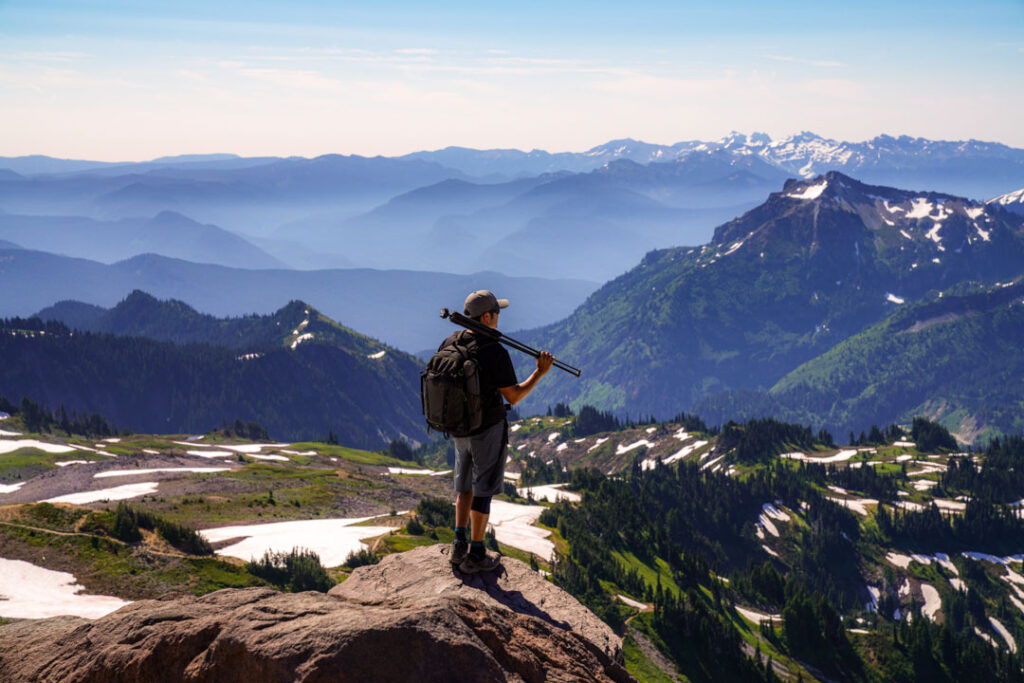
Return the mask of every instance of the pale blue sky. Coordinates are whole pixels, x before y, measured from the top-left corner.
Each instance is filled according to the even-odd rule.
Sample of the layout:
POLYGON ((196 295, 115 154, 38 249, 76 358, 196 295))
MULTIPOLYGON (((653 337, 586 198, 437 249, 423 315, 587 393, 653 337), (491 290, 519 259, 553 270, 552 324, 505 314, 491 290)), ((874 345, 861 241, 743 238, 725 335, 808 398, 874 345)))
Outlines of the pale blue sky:
POLYGON ((1024 146, 1024 0, 968 2, 558 2, 376 2, 75 2, 0 0, 0 156, 40 153, 63 157, 126 160, 185 153, 221 152, 312 156, 325 153, 396 154, 451 145, 580 151, 614 138, 631 137, 662 143, 762 130, 779 137, 806 129, 839 139, 862 140, 883 132, 946 139, 974 138, 1024 146))

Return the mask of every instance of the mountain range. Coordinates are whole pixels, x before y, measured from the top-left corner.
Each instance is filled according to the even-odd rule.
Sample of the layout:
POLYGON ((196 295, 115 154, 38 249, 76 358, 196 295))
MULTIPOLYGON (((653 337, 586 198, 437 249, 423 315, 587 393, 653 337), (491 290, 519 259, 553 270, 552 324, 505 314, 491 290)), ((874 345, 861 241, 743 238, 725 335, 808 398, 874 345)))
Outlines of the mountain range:
MULTIPOLYGON (((425 437, 418 399, 418 361, 413 357, 341 326, 301 301, 293 301, 271 315, 220 319, 200 314, 179 301, 161 301, 137 291, 111 310, 67 319, 79 326, 76 331, 57 323, 9 319, 1 325, 0 352, 6 361, 0 369, 0 395, 15 401, 26 398, 54 409, 61 405, 70 413, 100 413, 124 430, 170 433, 203 433, 235 420, 260 423, 274 438, 300 440, 322 438, 332 430, 346 445, 377 449, 399 436, 417 442, 425 437)), ((60 308, 46 317, 60 319, 60 308)))
MULTIPOLYGON (((649 252, 637 267, 599 289, 565 321, 525 334, 525 342, 549 349, 585 371, 581 379, 562 377, 542 383, 528 400, 534 409, 564 401, 632 413, 664 415, 694 409, 710 413, 708 399, 718 398, 719 415, 731 417, 730 410, 749 409, 749 399, 737 391, 767 391, 790 372, 881 320, 898 308, 969 280, 992 285, 1023 274, 1024 240, 1021 217, 995 204, 987 204, 938 193, 925 193, 868 185, 833 171, 810 180, 790 181, 763 204, 716 229, 713 240, 705 245, 649 252)), ((889 413, 891 420, 922 403, 920 399, 889 413)))
POLYGON ((109 265, 29 250, 0 250, 0 288, 18 296, 0 298, 0 316, 29 316, 58 301, 75 300, 104 307, 112 306, 136 288, 158 297, 184 301, 202 312, 219 316, 234 316, 271 310, 295 299, 313 302, 327 315, 360 332, 412 353, 434 348, 450 331, 451 325, 437 317, 441 307, 459 308, 468 293, 486 287, 514 301, 506 316, 514 327, 532 327, 561 319, 570 313, 597 285, 586 281, 512 277, 483 271, 472 275, 359 269, 308 271, 282 270, 250 270, 195 263, 153 255, 144 255, 109 265))
MULTIPOLYGON (((624 272, 650 249, 705 243, 717 225, 760 203, 789 177, 809 178, 834 169, 869 183, 933 190, 986 199, 1015 192, 1024 184, 1024 151, 985 141, 952 142, 883 135, 858 143, 832 140, 806 132, 776 140, 764 134, 731 134, 719 140, 658 145, 628 139, 612 141, 579 154, 450 148, 389 158, 330 155, 313 158, 245 158, 228 155, 198 155, 116 164, 29 157, 0 159, 0 204, 7 213, 28 216, 61 216, 107 222, 129 219, 144 221, 171 210, 201 225, 234 233, 289 266, 301 268, 348 267, 396 268, 466 273, 488 268, 508 274, 605 280, 624 272)), ((107 250, 106 262, 151 251, 176 258, 185 255, 153 240, 101 240, 88 252, 68 243, 66 255, 94 258, 96 250, 107 250)), ((209 255, 198 259, 245 267, 266 267, 264 258, 245 259, 241 248, 229 263, 209 255)))
POLYGON ((531 175, 559 170, 586 172, 617 160, 628 160, 641 164, 673 161, 697 152, 718 151, 757 158, 791 175, 807 178, 836 170, 872 183, 936 189, 977 198, 988 198, 1018 188, 1024 175, 1024 151, 1001 144, 974 140, 962 141, 939 141, 907 136, 880 135, 861 142, 838 141, 806 131, 777 139, 763 133, 744 134, 735 132, 713 141, 690 140, 668 145, 653 144, 631 139, 614 140, 579 154, 552 154, 539 150, 526 153, 515 150, 474 150, 454 147, 432 152, 417 152, 404 158, 442 163, 471 175, 501 174, 506 175, 531 175))
MULTIPOLYGON (((755 158, 740 158, 721 153, 698 153, 673 162, 642 165, 622 159, 589 172, 552 174, 498 184, 475 184, 459 181, 447 181, 402 195, 368 213, 342 222, 348 258, 380 268, 397 263, 406 268, 428 269, 444 262, 448 271, 467 272, 484 262, 509 273, 528 273, 605 280, 618 275, 653 247, 704 242, 713 226, 750 207, 784 182, 785 174, 755 158)), ((330 248, 332 238, 316 222, 290 226, 296 238, 330 248)))
POLYGON ((70 216, 29 216, 0 213, 0 236, 25 248, 84 258, 105 263, 112 263, 145 253, 154 253, 198 263, 209 263, 246 268, 286 268, 284 263, 239 236, 212 225, 202 225, 185 216, 172 211, 164 211, 148 219, 124 218, 112 221, 70 216))

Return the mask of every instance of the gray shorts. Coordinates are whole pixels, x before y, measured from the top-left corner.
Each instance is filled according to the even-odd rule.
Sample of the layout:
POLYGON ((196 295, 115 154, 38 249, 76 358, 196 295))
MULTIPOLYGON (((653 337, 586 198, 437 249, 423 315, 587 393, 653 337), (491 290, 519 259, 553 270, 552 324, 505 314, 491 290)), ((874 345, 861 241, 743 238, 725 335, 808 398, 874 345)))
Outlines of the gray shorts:
POLYGON ((506 457, 507 423, 503 420, 478 435, 467 437, 454 437, 455 452, 454 487, 457 492, 467 492, 471 490, 474 496, 493 496, 502 492, 506 457))

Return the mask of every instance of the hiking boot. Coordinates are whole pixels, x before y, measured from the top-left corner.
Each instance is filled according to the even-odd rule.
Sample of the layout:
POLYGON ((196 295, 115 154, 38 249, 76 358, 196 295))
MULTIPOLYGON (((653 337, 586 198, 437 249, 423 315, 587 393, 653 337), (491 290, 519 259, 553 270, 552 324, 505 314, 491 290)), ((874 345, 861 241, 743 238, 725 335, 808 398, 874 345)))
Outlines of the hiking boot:
POLYGON ((460 563, 458 568, 462 573, 471 574, 494 571, 501 567, 501 556, 486 553, 481 559, 476 559, 471 555, 467 555, 464 560, 460 563))
POLYGON ((450 560, 451 564, 458 566, 465 560, 468 555, 469 549, 469 544, 465 541, 460 541, 456 539, 451 543, 450 560))

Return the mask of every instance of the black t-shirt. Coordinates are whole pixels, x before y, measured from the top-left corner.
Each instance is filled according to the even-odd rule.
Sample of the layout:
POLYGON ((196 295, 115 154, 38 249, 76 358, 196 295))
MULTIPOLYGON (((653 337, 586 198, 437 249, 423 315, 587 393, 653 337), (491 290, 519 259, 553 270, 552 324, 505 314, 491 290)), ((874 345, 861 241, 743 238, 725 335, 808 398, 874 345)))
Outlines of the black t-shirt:
MULTIPOLYGON (((478 433, 505 419, 504 401, 499 389, 515 385, 518 383, 513 365, 507 350, 497 341, 469 331, 464 331, 455 334, 462 336, 463 343, 474 337, 477 339, 477 349, 475 355, 480 375, 481 394, 483 401, 483 421, 478 433)), ((440 346, 446 346, 452 338, 451 337, 440 346)))
POLYGON ((500 343, 493 340, 481 339, 476 353, 481 381, 481 393, 484 398, 483 410, 484 415, 483 429, 505 419, 504 400, 498 389, 518 384, 513 364, 507 351, 500 343))

